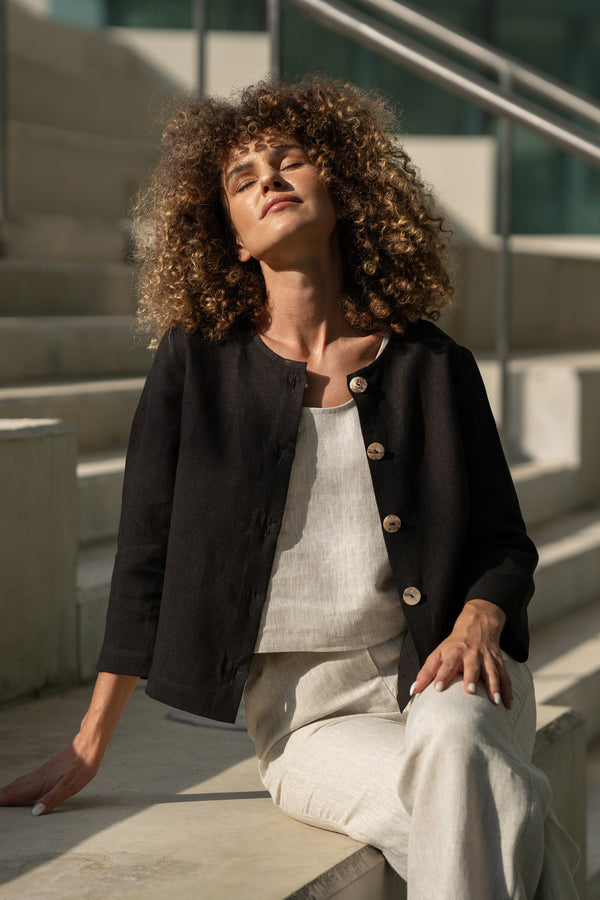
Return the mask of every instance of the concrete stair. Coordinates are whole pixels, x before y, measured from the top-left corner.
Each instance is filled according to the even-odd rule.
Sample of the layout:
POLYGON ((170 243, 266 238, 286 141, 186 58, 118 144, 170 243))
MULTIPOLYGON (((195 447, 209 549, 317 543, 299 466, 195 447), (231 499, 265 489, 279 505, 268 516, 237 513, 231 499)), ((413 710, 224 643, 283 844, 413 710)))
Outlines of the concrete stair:
POLYGON ((117 223, 96 218, 36 212, 27 214, 12 215, 11 219, 4 223, 4 252, 12 260, 28 259, 40 262, 65 260, 69 262, 100 263, 106 262, 117 263, 125 261, 129 250, 129 229, 127 220, 117 223))
POLYGON ((94 263, 62 261, 39 261, 2 259, 0 263, 0 307, 5 316, 42 316, 52 313, 56 315, 131 315, 134 306, 132 273, 130 267, 123 263, 94 263))
MULTIPOLYGON (((152 158, 155 139, 154 113, 166 100, 169 85, 131 52, 98 34, 35 18, 11 4, 10 105, 11 196, 10 217, 1 234, 7 256, 0 260, 0 418, 62 418, 76 430, 78 439, 79 553, 77 599, 78 677, 91 680, 102 634, 117 531, 125 451, 132 416, 151 356, 132 335, 133 279, 127 262, 128 230, 125 223, 130 201, 152 158)), ((536 594, 531 606, 533 668, 539 704, 580 708, 586 715, 590 788, 588 834, 597 836, 600 811, 600 637, 600 485, 597 462, 600 446, 600 317, 596 309, 600 253, 594 241, 579 245, 515 239, 515 346, 520 348, 511 364, 512 417, 509 434, 520 458, 512 467, 526 520, 541 551, 536 594)), ((464 245, 462 252, 462 308, 447 324, 461 341, 475 348, 493 406, 497 395, 498 371, 489 351, 493 340, 491 302, 496 250, 493 240, 482 247, 464 245)), ((380 861, 372 856, 361 856, 359 878, 383 878, 380 861)), ((600 857, 592 843, 588 848, 589 886, 600 888, 600 857)), ((305 884, 303 897, 331 897, 321 875, 314 889, 305 884)))
MULTIPOLYGON (((512 344, 521 350, 536 350, 543 353, 569 348, 597 350, 600 345, 600 310, 598 304, 598 283, 600 275, 600 238, 544 237, 513 236, 511 240, 512 344)), ((491 235, 464 242, 457 253, 458 282, 461 289, 461 305, 449 316, 448 329, 469 347, 489 351, 495 347, 495 311, 497 274, 499 258, 497 237, 491 235)))
POLYGON ((144 373, 150 362, 150 355, 139 338, 134 333, 134 324, 131 316, 68 316, 48 315, 25 317, 2 317, 0 332, 0 385, 23 385, 61 379, 80 380, 101 379, 133 376, 144 373))
POLYGON ((0 418, 60 418, 68 422, 77 432, 79 453, 86 453, 120 447, 127 443, 133 414, 143 385, 143 378, 116 379, 47 384, 0 389, 0 418))

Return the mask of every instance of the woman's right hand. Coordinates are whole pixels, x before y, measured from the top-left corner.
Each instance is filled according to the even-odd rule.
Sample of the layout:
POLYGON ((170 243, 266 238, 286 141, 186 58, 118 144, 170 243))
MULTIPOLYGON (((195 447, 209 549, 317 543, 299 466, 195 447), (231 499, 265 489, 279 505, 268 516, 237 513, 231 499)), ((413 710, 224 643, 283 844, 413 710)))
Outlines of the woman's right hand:
POLYGON ((98 676, 90 704, 77 735, 63 751, 35 770, 17 779, 0 790, 0 806, 34 803, 33 815, 47 814, 61 802, 77 793, 94 778, 99 768, 105 752, 122 712, 138 681, 138 677, 101 672, 98 676))
POLYGON ((0 806, 34 803, 33 815, 39 815, 48 813, 61 802, 77 793, 94 778, 100 766, 102 756, 84 749, 79 734, 61 753, 49 760, 37 769, 19 778, 0 789, 0 806))

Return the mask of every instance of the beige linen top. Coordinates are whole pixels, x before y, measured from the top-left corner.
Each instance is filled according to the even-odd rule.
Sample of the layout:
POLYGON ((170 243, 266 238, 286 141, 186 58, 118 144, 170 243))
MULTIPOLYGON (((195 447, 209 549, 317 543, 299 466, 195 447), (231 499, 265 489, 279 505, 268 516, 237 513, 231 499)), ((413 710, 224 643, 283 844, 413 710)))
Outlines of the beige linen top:
POLYGON ((356 404, 351 400, 341 406, 329 408, 303 408, 288 493, 269 586, 254 652, 337 651, 371 647, 406 631, 406 623, 384 544, 381 522, 374 495, 356 404))

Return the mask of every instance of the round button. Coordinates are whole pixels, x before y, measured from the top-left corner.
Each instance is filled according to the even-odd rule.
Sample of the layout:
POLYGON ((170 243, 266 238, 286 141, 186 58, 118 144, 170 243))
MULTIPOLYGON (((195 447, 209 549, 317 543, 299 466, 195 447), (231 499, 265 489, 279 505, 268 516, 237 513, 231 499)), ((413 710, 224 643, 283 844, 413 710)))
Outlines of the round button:
POLYGON ((354 376, 350 381, 349 386, 350 390, 354 393, 362 393, 366 391, 368 386, 367 380, 361 376, 354 376))
POLYGON ((402 596, 404 602, 408 605, 412 606, 416 605, 420 602, 421 598, 421 593, 416 587, 412 586, 405 589, 402 596))
POLYGON ((367 454, 370 459, 374 460, 378 460, 382 459, 385 453, 385 449, 383 445, 377 442, 373 442, 367 446, 367 454))
POLYGON ((401 520, 398 516, 391 514, 393 515, 387 515, 383 520, 383 526, 384 530, 390 533, 394 533, 400 530, 401 526, 401 520))

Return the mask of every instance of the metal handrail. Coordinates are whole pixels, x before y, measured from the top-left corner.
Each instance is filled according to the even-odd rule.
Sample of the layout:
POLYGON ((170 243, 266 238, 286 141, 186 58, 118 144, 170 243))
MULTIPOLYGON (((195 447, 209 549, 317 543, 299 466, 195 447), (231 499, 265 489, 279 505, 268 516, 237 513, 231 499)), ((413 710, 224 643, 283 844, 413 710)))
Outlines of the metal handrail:
MULTIPOLYGON (((7 154, 8 150, 7 129, 7 66, 6 9, 5 2, 0 0, 0 228, 6 218, 8 206, 7 195, 7 154)), ((0 246, 4 235, 0 233, 0 246)))
MULTIPOLYGON (((516 94, 512 88, 518 84, 561 107, 600 125, 600 106, 595 102, 484 44, 456 31, 396 0, 357 0, 399 20, 443 46, 495 71, 499 78, 497 83, 392 30, 387 26, 339 0, 286 0, 326 26, 357 41, 431 81, 500 117, 499 146, 499 210, 500 256, 497 281, 496 346, 500 372, 499 418, 501 432, 506 446, 509 442, 507 427, 509 412, 508 366, 510 355, 511 308, 510 293, 511 121, 539 135, 560 148, 600 167, 600 141, 592 133, 516 94)), ((282 0, 267 0, 268 19, 271 38, 271 74, 277 78, 280 73, 281 24, 280 9, 282 0)))
POLYGON ((508 74, 513 85, 522 87, 557 106, 600 125, 600 104, 557 80, 529 66, 458 29, 450 27, 434 16, 426 15, 408 4, 394 0, 358 0, 360 5, 372 8, 398 21, 416 32, 478 64, 485 66, 499 74, 504 72, 508 74))
POLYGON ((515 94, 511 89, 507 89, 409 38, 401 37, 390 28, 340 0, 285 0, 290 4, 307 12, 315 19, 375 50, 425 78, 457 94, 494 114, 503 116, 550 141, 557 146, 595 165, 600 166, 600 141, 584 129, 515 94))

